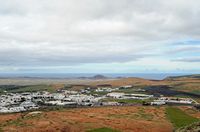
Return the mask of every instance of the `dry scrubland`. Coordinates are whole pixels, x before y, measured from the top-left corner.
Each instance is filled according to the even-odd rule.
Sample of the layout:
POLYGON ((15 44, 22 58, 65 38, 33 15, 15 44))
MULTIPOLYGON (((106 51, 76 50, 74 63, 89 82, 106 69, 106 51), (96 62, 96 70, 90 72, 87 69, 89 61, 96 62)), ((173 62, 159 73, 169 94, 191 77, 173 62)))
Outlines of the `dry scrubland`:
POLYGON ((200 120, 200 112, 196 110, 190 106, 168 107, 168 106, 164 107, 142 106, 123 106, 119 107, 108 107, 86 108, 62 109, 50 111, 30 112, 11 114, 0 115, 0 125, 1 131, 10 132, 85 132, 99 128, 110 128, 116 130, 120 132, 171 132, 175 129, 177 129, 176 125, 180 125, 185 126, 184 123, 188 124, 188 119, 190 123, 191 122, 200 120), (168 114, 167 110, 171 110, 172 115, 168 114), (180 118, 175 118, 173 114, 177 115, 178 114, 180 118), (170 120, 169 116, 170 116, 175 119, 170 120), (181 112, 177 114, 177 110, 180 111, 181 109, 181 112))
POLYGON ((59 131, 82 132, 97 128, 107 127, 127 132, 153 132, 151 131, 160 132, 171 132, 173 129, 172 125, 166 117, 165 112, 165 107, 146 107, 131 106, 127 107, 111 107, 91 108, 69 109, 64 109, 56 111, 43 112, 39 114, 22 113, 24 114, 17 113, 19 114, 0 115, 1 129, 5 131, 20 132, 24 132, 28 131, 31 132, 50 131, 48 132, 59 131))

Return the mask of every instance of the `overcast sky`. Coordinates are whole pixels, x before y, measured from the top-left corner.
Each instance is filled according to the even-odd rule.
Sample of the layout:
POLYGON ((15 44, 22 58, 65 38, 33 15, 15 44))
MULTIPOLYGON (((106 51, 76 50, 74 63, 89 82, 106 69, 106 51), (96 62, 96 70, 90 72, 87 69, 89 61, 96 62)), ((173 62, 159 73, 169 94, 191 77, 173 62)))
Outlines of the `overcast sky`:
POLYGON ((67 72, 100 73, 106 72, 113 73, 125 73, 129 72, 133 73, 144 72, 187 72, 200 73, 200 0, 0 0, 0 72, 3 73, 7 72, 11 73, 36 72, 67 72))

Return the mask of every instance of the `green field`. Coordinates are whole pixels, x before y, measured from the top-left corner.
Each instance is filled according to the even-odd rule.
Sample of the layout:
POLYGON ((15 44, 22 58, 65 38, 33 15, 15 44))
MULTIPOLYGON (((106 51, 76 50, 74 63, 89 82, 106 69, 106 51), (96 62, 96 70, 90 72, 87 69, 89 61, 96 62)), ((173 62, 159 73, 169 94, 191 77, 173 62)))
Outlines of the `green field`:
POLYGON ((190 93, 192 93, 200 95, 200 90, 194 90, 190 93))
POLYGON ((184 127, 185 126, 193 123, 199 121, 199 119, 193 117, 187 114, 183 111, 178 108, 174 107, 167 107, 166 110, 167 117, 168 117, 171 122, 172 122, 175 128, 176 128, 184 127))
POLYGON ((108 128, 104 127, 106 128, 99 128, 87 131, 90 132, 120 132, 120 131, 112 129, 113 128, 108 128))

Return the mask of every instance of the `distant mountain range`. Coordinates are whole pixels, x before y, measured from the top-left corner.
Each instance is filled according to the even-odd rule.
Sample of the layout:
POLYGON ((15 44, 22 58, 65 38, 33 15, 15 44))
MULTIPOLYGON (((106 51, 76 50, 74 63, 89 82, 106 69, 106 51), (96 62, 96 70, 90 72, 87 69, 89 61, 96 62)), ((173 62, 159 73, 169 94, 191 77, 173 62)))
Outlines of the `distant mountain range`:
MULTIPOLYGON (((92 76, 83 76, 77 77, 79 76, 75 77, 62 77, 64 76, 58 77, 60 76, 54 77, 49 76, 44 77, 46 76, 42 77, 43 76, 39 77, 41 76, 12 76, 4 77, 0 77, 0 79, 84 79, 82 80, 87 79, 95 80, 108 79, 115 79, 113 78, 117 79, 130 78, 138 78, 148 80, 158 80, 156 79, 147 79, 143 77, 138 77, 133 75, 133 76, 126 77, 120 76, 113 77, 109 76, 106 76, 99 74, 92 76)), ((160 80, 172 80, 187 78, 200 79, 200 74, 194 74, 192 75, 181 75, 173 76, 169 76, 163 79, 157 79, 160 80)))
POLYGON ((34 76, 36 77, 32 76, 18 76, 20 77, 16 76, 11 77, 13 76, 7 77, 0 77, 0 79, 19 79, 17 78, 22 79, 106 79, 110 78, 103 75, 97 74, 99 75, 97 75, 90 77, 84 77, 86 76, 80 77, 40 77, 34 76))

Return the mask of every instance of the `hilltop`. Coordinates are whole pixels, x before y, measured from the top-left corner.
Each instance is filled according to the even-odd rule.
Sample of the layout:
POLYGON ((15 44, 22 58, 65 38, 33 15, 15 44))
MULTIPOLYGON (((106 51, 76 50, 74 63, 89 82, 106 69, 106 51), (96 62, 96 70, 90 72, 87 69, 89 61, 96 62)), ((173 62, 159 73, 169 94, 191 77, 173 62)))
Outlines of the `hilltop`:
POLYGON ((200 74, 194 74, 192 75, 177 76, 170 76, 164 79, 165 80, 172 80, 185 79, 200 79, 200 74))

